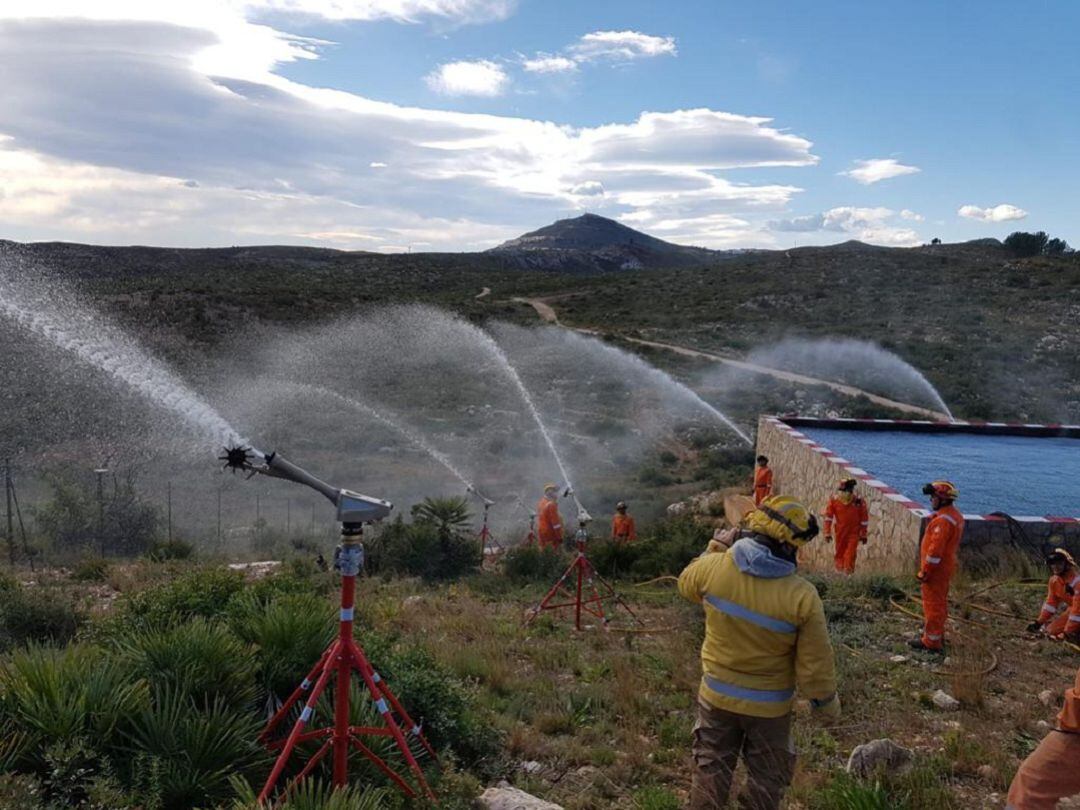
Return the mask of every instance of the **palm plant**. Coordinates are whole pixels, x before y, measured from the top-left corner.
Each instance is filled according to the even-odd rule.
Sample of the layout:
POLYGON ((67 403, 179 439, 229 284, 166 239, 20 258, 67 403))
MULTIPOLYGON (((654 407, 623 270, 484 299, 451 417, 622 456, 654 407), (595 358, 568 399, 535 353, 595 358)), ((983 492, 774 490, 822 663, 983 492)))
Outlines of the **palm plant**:
POLYGON ((87 645, 74 645, 61 650, 32 646, 14 653, 0 668, 0 712, 15 734, 26 741, 21 747, 23 764, 33 769, 44 768, 42 752, 53 744, 78 739, 92 740, 99 751, 108 751, 118 743, 119 733, 126 728, 127 719, 147 705, 149 699, 147 685, 100 648, 87 645))
POLYGON ((135 674, 146 679, 156 688, 167 687, 190 697, 197 704, 209 703, 221 697, 231 707, 250 707, 256 697, 257 685, 255 681, 256 663, 254 650, 235 636, 225 625, 198 618, 185 623, 161 629, 151 629, 118 639, 115 643, 123 659, 135 674))
POLYGON ((412 514, 415 521, 434 523, 441 539, 459 538, 469 534, 473 518, 466 497, 429 497, 412 508, 412 514))
MULTIPOLYGON (((388 795, 385 790, 368 787, 360 788, 350 786, 339 790, 334 789, 330 786, 315 779, 309 779, 298 785, 291 793, 285 802, 277 806, 281 810, 380 810, 389 806, 388 795)), ((238 796, 228 810, 259 810, 262 806, 257 801, 256 793, 249 784, 239 779, 233 779, 233 786, 238 796)))
POLYGON ((268 754, 255 742, 261 724, 256 714, 231 708, 221 695, 200 706, 182 689, 164 686, 156 689, 152 703, 133 719, 127 743, 129 755, 153 763, 158 797, 163 810, 177 810, 213 804, 229 798, 229 778, 235 774, 250 774, 256 767, 265 763, 268 754))

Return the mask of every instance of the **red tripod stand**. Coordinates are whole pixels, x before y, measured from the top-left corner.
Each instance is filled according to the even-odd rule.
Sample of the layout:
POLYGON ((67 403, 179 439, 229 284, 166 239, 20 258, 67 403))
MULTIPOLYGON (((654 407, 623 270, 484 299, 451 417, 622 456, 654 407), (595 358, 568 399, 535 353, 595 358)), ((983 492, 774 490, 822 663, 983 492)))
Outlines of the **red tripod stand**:
POLYGON ((323 741, 321 746, 285 788, 282 795, 287 795, 329 752, 333 754, 333 783, 336 788, 346 786, 350 747, 366 757, 410 798, 420 793, 432 800, 436 799, 410 747, 405 734, 415 737, 432 758, 436 757, 434 750, 392 692, 369 662, 363 650, 352 637, 356 578, 363 565, 360 524, 343 524, 341 545, 335 555, 335 565, 342 574, 339 633, 306 677, 270 720, 258 740, 279 753, 269 777, 258 798, 260 804, 267 803, 297 744, 311 741, 323 741), (353 671, 358 674, 381 718, 383 726, 350 726, 350 682, 353 671), (362 741, 365 736, 391 737, 415 778, 416 786, 412 785, 362 741), (332 676, 336 676, 333 704, 334 722, 333 727, 304 731, 332 676), (286 738, 271 741, 271 734, 306 694, 299 716, 286 738))
POLYGON ((526 627, 543 611, 573 607, 575 616, 575 630, 582 630, 581 618, 584 612, 599 618, 604 629, 608 629, 609 619, 603 608, 603 601, 610 600, 624 609, 638 625, 643 624, 634 612, 617 593, 595 570, 585 553, 588 534, 583 522, 575 535, 577 553, 574 560, 536 607, 531 610, 525 622, 526 627), (558 597, 571 600, 552 603, 558 597))
POLYGON ((489 527, 489 511, 492 504, 490 502, 484 501, 482 524, 480 530, 477 534, 477 538, 480 542, 481 554, 481 565, 487 560, 489 555, 493 555, 503 552, 504 548, 495 538, 489 527))

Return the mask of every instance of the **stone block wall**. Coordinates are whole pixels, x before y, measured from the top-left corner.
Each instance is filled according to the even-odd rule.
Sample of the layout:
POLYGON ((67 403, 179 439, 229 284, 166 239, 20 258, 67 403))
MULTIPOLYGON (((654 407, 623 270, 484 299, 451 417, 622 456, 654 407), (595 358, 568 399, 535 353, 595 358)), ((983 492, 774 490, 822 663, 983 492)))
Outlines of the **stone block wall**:
MULTIPOLYGON (((882 482, 866 483, 874 480, 864 472, 848 466, 840 459, 776 417, 760 417, 757 435, 757 453, 767 455, 774 472, 774 493, 797 497, 814 510, 822 521, 825 508, 841 477, 848 473, 860 481, 855 492, 868 503, 870 518, 867 544, 860 547, 857 566, 860 572, 911 573, 917 566, 919 541, 923 516, 914 510, 919 506, 891 491, 882 482)), ((808 570, 833 571, 833 545, 825 542, 819 537, 803 548, 800 563, 808 570)))

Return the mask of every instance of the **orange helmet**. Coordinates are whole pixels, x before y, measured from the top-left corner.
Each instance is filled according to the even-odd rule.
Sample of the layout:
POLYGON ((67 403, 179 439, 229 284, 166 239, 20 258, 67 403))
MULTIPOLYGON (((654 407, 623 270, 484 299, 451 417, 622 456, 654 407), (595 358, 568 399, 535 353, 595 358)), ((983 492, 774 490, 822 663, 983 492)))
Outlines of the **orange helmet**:
POLYGON ((923 493, 927 495, 935 495, 940 498, 952 501, 959 497, 959 492, 955 485, 946 480, 936 480, 923 486, 923 493))

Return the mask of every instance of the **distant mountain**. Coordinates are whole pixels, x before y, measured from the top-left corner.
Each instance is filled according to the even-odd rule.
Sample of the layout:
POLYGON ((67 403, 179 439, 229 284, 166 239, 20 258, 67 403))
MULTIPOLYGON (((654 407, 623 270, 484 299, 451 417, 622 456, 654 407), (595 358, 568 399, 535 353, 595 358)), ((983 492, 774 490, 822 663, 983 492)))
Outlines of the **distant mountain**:
POLYGON ((574 218, 564 219, 506 242, 488 251, 521 268, 575 272, 649 269, 700 266, 733 254, 727 252, 677 245, 648 235, 610 219, 594 214, 585 214, 574 218))

